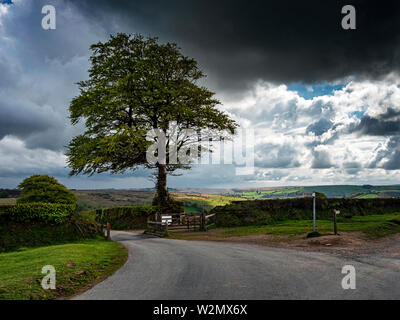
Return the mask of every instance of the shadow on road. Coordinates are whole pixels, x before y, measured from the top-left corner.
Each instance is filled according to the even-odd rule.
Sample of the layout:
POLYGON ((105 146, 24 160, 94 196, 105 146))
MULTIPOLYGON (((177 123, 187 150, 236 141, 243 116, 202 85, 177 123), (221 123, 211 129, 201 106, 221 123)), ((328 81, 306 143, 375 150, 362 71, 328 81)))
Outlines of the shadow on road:
POLYGON ((137 241, 149 239, 158 238, 158 237, 141 233, 120 232, 112 232, 111 235, 112 240, 117 241, 137 241))

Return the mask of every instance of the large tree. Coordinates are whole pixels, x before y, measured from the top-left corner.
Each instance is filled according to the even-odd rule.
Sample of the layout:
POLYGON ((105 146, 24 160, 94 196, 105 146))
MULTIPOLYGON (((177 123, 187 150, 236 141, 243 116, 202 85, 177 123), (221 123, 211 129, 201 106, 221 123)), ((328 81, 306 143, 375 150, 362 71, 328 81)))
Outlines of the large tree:
POLYGON ((197 83, 205 76, 199 68, 196 61, 182 54, 179 47, 173 43, 159 44, 157 38, 145 38, 140 35, 117 34, 104 43, 100 42, 91 46, 92 54, 90 58, 89 80, 79 82, 80 94, 72 100, 70 107, 70 119, 74 126, 81 120, 85 121, 86 131, 72 140, 67 148, 68 164, 72 169, 71 175, 82 173, 89 174, 105 172, 120 173, 129 170, 134 170, 140 166, 157 169, 155 204, 166 205, 169 199, 167 188, 167 174, 171 174, 178 169, 188 169, 195 156, 191 152, 186 153, 190 159, 183 163, 170 161, 172 150, 179 152, 192 143, 197 142, 199 132, 202 136, 202 140, 220 137, 227 138, 236 131, 236 123, 216 107, 220 102, 214 98, 214 93, 197 83), (158 134, 148 135, 149 131, 165 134, 166 161, 148 162, 146 156, 146 152, 153 143, 160 143, 160 138, 158 134), (197 135, 187 135, 187 128, 191 130, 197 135))

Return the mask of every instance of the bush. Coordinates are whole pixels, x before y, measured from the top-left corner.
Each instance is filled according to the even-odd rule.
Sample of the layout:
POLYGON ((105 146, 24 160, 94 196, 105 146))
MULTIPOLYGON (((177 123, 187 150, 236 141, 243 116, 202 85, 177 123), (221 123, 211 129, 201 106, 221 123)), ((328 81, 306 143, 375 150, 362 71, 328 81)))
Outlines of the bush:
POLYGON ((52 204, 39 203, 35 204, 16 204, 18 205, 3 208, 0 213, 0 217, 7 220, 17 222, 23 223, 34 222, 41 222, 51 224, 62 224, 66 222, 68 218, 72 215, 75 210, 75 205, 57 204, 52 204))
POLYGON ((112 229, 119 230, 146 229, 147 225, 147 220, 150 215, 160 212, 160 207, 156 206, 133 206, 131 207, 118 207, 114 208, 102 209, 98 217, 98 221, 103 224, 110 223, 112 229))
MULTIPOLYGON (((218 227, 242 226, 251 225, 264 225, 287 219, 312 219, 312 198, 299 198, 295 199, 277 199, 261 200, 235 201, 228 205, 216 207, 210 213, 216 213, 216 223, 218 227)), ((395 213, 400 211, 400 199, 391 198, 371 199, 330 199, 321 197, 317 197, 316 203, 317 219, 331 219, 333 209, 337 209, 342 212, 338 218, 378 214, 395 213)))
POLYGON ((71 204, 76 204, 77 200, 76 196, 69 190, 65 186, 61 184, 54 178, 47 175, 34 175, 21 182, 18 188, 22 189, 21 196, 18 200, 18 203, 48 203, 71 204))
POLYGON ((92 217, 82 215, 78 213, 72 213, 64 223, 49 223, 49 221, 41 221, 41 219, 30 219, 23 222, 14 220, 4 215, 0 215, 0 252, 16 250, 22 247, 34 247, 65 243, 75 241, 101 236, 101 231, 92 217))
POLYGON ((160 208, 162 213, 166 214, 177 213, 183 213, 185 210, 185 203, 181 201, 173 199, 172 197, 169 197, 167 205, 161 208, 159 207, 160 208))

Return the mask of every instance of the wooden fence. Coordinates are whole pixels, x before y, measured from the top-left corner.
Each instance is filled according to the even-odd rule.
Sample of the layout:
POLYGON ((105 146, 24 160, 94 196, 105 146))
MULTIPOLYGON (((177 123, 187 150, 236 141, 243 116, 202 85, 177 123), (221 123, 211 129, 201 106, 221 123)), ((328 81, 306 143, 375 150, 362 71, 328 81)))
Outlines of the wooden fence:
POLYGON ((148 227, 146 233, 161 235, 159 234, 165 234, 169 232, 177 232, 200 231, 206 231, 208 226, 215 223, 215 214, 211 214, 207 215, 204 213, 198 215, 188 214, 167 214, 163 215, 157 214, 153 215, 148 219, 147 223, 148 227))

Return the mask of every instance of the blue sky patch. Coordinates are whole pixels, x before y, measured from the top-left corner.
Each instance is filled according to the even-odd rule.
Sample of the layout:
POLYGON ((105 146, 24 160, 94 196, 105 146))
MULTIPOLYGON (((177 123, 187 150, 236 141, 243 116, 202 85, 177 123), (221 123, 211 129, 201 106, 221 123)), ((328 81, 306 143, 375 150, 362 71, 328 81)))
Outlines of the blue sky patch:
POLYGON ((352 112, 348 114, 350 118, 351 117, 355 116, 359 119, 361 119, 365 113, 365 111, 356 111, 352 112))
POLYGON ((334 85, 327 84, 307 85, 299 83, 292 83, 288 85, 288 90, 292 91, 296 91, 299 95, 305 99, 311 99, 315 97, 326 95, 332 95, 335 90, 340 90, 344 88, 346 84, 342 84, 334 85))
POLYGON ((6 4, 10 5, 13 4, 12 0, 0 0, 1 5, 2 4, 6 4))

